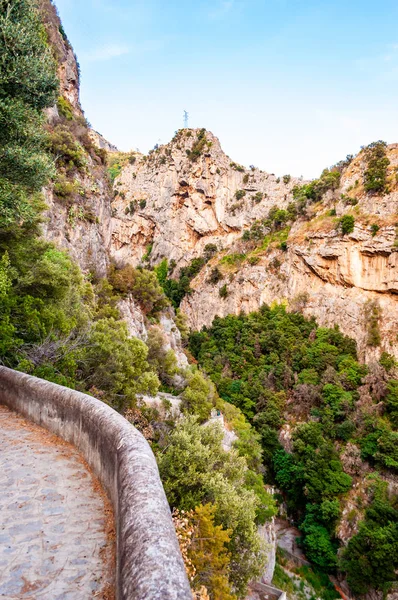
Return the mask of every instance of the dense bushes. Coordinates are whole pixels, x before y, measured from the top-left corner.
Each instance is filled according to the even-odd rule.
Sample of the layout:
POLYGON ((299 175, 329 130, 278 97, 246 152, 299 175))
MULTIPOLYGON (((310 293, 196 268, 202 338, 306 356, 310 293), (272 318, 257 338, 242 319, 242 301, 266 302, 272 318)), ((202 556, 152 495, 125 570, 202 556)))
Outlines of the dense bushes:
POLYGON ((118 269, 114 266, 111 267, 109 274, 109 280, 114 289, 124 295, 131 293, 140 305, 146 314, 159 312, 169 304, 154 272, 143 269, 136 269, 130 265, 118 269))
POLYGON ((314 180, 309 183, 302 186, 295 186, 293 189, 293 196, 296 202, 306 205, 307 201, 314 202, 321 200, 324 194, 328 191, 337 189, 339 185, 341 176, 340 172, 337 169, 333 170, 325 169, 322 173, 320 178, 314 180))
POLYGON ((227 548, 231 555, 230 581, 239 595, 244 591, 249 580, 259 574, 264 559, 255 525, 257 508, 260 502, 254 491, 246 488, 245 479, 249 472, 245 459, 233 451, 226 452, 221 447, 222 433, 216 425, 198 426, 195 418, 188 418, 176 426, 170 437, 170 442, 159 458, 159 469, 168 499, 172 507, 190 511, 200 504, 211 503, 215 505, 214 522, 231 532, 227 548))
POLYGON ((387 144, 383 141, 378 141, 372 143, 363 149, 364 156, 366 164, 366 169, 364 173, 364 187, 367 192, 381 193, 386 192, 387 186, 387 168, 390 162, 386 155, 387 144))
POLYGON ((41 110, 54 104, 58 93, 58 83, 55 66, 50 50, 45 41, 45 35, 34 6, 29 0, 17 0, 13 2, 2 0, 0 4, 0 69, 1 73, 0 88, 0 228, 5 228, 22 221, 26 222, 34 219, 35 212, 30 195, 35 191, 39 191, 53 172, 51 162, 45 153, 46 135, 43 127, 44 117, 41 110))
POLYGON ((397 581, 398 557, 398 508, 397 497, 393 498, 389 495, 386 483, 376 480, 374 485, 373 500, 366 512, 364 521, 360 525, 358 533, 351 538, 346 549, 343 554, 342 566, 347 573, 347 580, 354 594, 366 594, 371 587, 387 592, 392 584, 397 581))
POLYGON ((339 224, 341 231, 342 234, 345 235, 353 232, 355 224, 355 220, 353 216, 351 215, 343 215, 339 221, 339 224))
MULTIPOLYGON (((303 533, 303 544, 307 555, 313 563, 328 571, 338 568, 335 527, 341 513, 340 501, 351 487, 351 476, 344 472, 340 456, 347 442, 361 453, 363 459, 380 468, 396 471, 398 464, 398 435, 395 431, 398 381, 388 379, 388 374, 380 365, 371 369, 357 362, 355 342, 334 329, 318 328, 314 320, 306 320, 298 313, 288 313, 281 305, 270 309, 264 305, 258 313, 215 319, 212 326, 190 335, 190 350, 216 385, 221 398, 239 407, 253 424, 259 433, 269 480, 274 481, 284 494, 290 514, 296 519, 303 533), (282 448, 279 440, 286 419, 293 431, 286 449, 282 448), (378 403, 379 416, 370 408, 378 403)), ((383 362, 390 370, 394 364, 385 358, 383 362)))

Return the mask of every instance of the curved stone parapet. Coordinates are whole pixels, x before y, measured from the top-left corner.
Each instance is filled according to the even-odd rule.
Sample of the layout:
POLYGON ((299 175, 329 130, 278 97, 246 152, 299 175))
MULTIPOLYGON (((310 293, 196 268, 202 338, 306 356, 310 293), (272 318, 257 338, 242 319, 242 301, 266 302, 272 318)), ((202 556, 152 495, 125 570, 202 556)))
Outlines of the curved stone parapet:
POLYGON ((118 413, 97 399, 73 390, 0 366, 0 403, 4 404, 72 444, 81 452, 107 491, 113 504, 115 514, 117 537, 117 558, 116 591, 118 600, 191 600, 192 596, 171 517, 170 511, 153 454, 145 438, 118 413))

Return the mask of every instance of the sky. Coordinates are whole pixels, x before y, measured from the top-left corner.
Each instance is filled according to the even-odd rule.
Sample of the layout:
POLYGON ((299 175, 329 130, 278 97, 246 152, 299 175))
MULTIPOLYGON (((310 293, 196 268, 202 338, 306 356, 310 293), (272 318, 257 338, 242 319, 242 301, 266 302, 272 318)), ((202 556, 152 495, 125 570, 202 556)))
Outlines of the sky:
POLYGON ((358 151, 361 146, 382 138, 389 143, 398 142, 398 0, 167 0, 54 0, 81 67, 81 100, 87 118, 94 128, 122 150, 138 149, 145 153, 156 144, 167 143, 183 124, 183 110, 189 111, 189 127, 205 127, 218 137, 224 150, 234 161, 247 166, 254 165, 268 172, 315 178, 325 168, 358 151))

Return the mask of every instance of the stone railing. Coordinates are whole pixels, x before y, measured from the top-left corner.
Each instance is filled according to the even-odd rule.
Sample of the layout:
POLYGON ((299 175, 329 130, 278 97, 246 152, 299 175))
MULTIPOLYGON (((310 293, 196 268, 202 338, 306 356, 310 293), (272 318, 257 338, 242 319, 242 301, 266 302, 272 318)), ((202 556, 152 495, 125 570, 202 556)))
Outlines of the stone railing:
POLYGON ((144 437, 119 414, 95 398, 43 380, 0 366, 0 404, 4 404, 75 446, 82 454, 108 493, 114 508, 117 536, 116 596, 118 600, 190 600, 192 596, 171 517, 170 511, 160 479, 156 462, 150 447, 144 437))

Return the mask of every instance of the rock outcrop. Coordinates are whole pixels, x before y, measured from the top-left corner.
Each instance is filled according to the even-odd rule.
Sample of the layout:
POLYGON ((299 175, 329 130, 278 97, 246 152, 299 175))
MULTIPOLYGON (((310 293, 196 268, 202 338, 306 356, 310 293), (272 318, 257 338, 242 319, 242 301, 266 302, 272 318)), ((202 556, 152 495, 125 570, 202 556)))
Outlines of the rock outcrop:
MULTIPOLYGON (((264 303, 285 302, 291 310, 302 310, 306 316, 315 316, 320 325, 332 327, 337 323, 343 332, 356 340, 362 358, 375 358, 384 350, 398 357, 396 322, 398 317, 398 285, 395 216, 398 211, 398 193, 394 179, 387 194, 379 196, 365 192, 362 184, 365 165, 362 152, 343 171, 339 187, 326 193, 320 202, 311 207, 305 219, 298 218, 291 229, 283 250, 280 243, 271 243, 262 252, 242 243, 242 233, 255 223, 266 219, 272 206, 284 209, 293 201, 293 188, 304 184, 301 180, 264 173, 255 168, 245 169, 233 162, 224 154, 216 137, 202 130, 180 130, 168 145, 162 146, 145 157, 138 155, 133 163, 125 166, 115 183, 115 197, 112 204, 112 255, 118 263, 154 265, 167 258, 177 276, 180 267, 187 265, 192 259, 202 255, 210 243, 217 253, 192 282, 193 293, 184 299, 181 309, 187 314, 190 326, 195 329, 210 325, 215 317, 257 310, 264 303), (337 227, 339 217, 348 212, 356 218, 354 232, 343 236, 337 227), (369 329, 372 318, 381 343, 372 342, 369 329), (224 276, 215 285, 209 274, 216 266, 224 276), (225 254, 239 255, 241 260, 222 262, 225 254), (193 154, 200 140, 204 140, 199 157, 193 154), (220 297, 221 287, 228 294, 220 297)), ((392 145, 387 148, 390 178, 394 178, 398 160, 398 145, 392 145)))
POLYGON ((80 168, 76 170, 65 179, 70 187, 73 181, 73 192, 58 194, 54 193, 54 184, 44 190, 45 199, 48 207, 43 227, 46 238, 67 250, 84 271, 93 273, 97 276, 104 276, 109 262, 109 250, 111 238, 111 188, 104 164, 104 154, 97 154, 97 149, 114 150, 113 146, 106 142, 100 134, 91 130, 85 119, 80 103, 79 76, 79 67, 76 57, 64 31, 54 5, 48 0, 40 0, 39 5, 48 38, 58 65, 58 74, 60 82, 60 97, 67 111, 66 124, 59 108, 59 103, 47 111, 50 134, 60 128, 66 129, 75 141, 82 157, 80 168))
POLYGON ((175 262, 177 269, 189 263, 192 258, 200 256, 207 244, 215 244, 219 249, 229 246, 242 235, 243 229, 256 219, 265 218, 273 204, 284 208, 292 199, 292 188, 302 180, 290 178, 285 181, 254 168, 247 170, 231 161, 222 150, 219 141, 212 133, 199 130, 180 130, 170 143, 157 149, 147 156, 138 155, 133 164, 127 164, 115 182, 115 198, 113 202, 112 237, 112 255, 116 260, 137 265, 148 252, 148 245, 151 250, 147 264, 154 265, 165 257, 175 262), (189 154, 199 138, 205 140, 201 155, 195 160, 189 154))
POLYGON ((291 310, 302 310, 307 317, 315 316, 321 326, 333 327, 337 322, 343 332, 356 340, 361 357, 369 359, 376 358, 382 349, 398 357, 397 336, 398 307, 397 286, 397 254, 394 247, 395 229, 390 226, 381 229, 376 237, 372 237, 366 227, 358 225, 350 235, 342 236, 335 231, 307 233, 306 238, 301 241, 293 229, 287 252, 273 247, 259 259, 256 265, 247 262, 235 269, 224 269, 224 278, 216 285, 209 283, 209 275, 218 259, 213 259, 192 283, 193 293, 184 299, 181 309, 187 314, 191 327, 199 329, 205 325, 210 325, 216 315, 221 316, 257 310, 263 303, 285 302, 291 310), (380 346, 373 346, 370 338, 370 319, 373 313, 381 338, 380 346), (219 291, 223 285, 227 285, 228 296, 221 300, 219 291))

